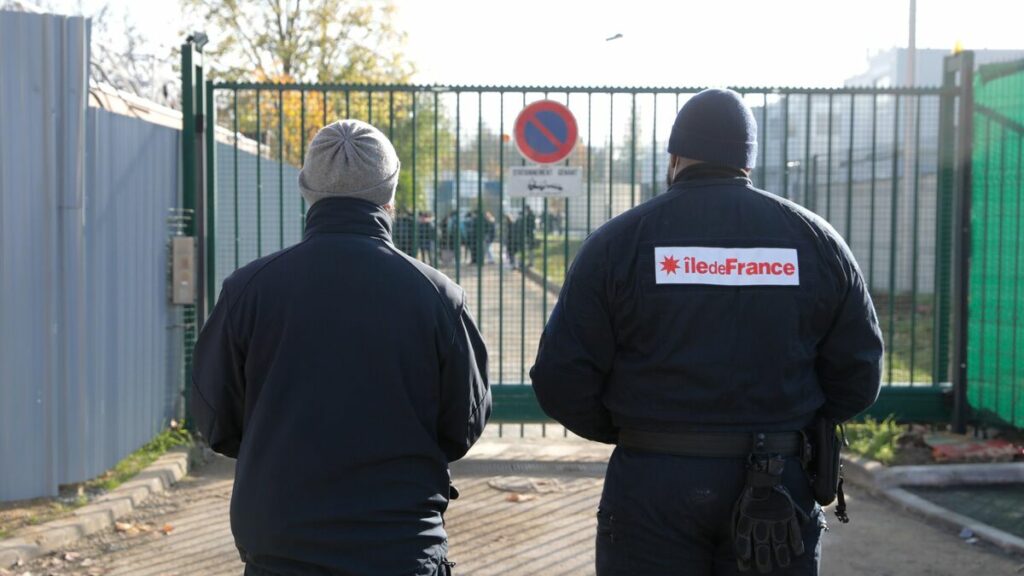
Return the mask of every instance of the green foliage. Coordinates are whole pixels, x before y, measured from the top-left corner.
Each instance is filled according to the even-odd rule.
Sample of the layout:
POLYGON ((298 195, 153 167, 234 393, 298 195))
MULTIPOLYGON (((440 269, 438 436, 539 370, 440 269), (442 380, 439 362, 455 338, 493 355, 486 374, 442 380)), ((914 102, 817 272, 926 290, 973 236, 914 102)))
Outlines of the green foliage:
POLYGON ((191 445, 192 439, 188 431, 181 429, 168 429, 156 436, 142 447, 119 462, 113 469, 86 483, 86 488, 91 491, 107 491, 112 490, 133 477, 172 448, 191 445))
POLYGON ((366 0, 315 0, 304 2, 290 2, 286 0, 182 0, 183 9, 193 18, 203 22, 211 41, 205 52, 213 61, 209 77, 220 80, 261 80, 330 83, 398 83, 408 81, 413 69, 403 58, 401 48, 405 37, 392 26, 395 8, 392 3, 366 0))
POLYGON ((851 452, 876 460, 885 464, 891 463, 895 457, 896 441, 902 433, 902 429, 895 421, 894 415, 890 415, 881 421, 868 417, 862 422, 853 422, 845 425, 846 435, 851 452))

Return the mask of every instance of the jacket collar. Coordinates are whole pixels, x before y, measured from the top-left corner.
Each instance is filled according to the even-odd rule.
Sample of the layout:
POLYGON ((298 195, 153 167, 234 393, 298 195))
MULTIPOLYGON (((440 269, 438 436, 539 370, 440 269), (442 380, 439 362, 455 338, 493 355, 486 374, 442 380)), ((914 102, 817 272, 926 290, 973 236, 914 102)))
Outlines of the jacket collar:
POLYGON ((320 234, 344 233, 368 236, 378 238, 391 243, 392 220, 384 208, 367 201, 350 198, 325 198, 314 203, 307 212, 304 239, 320 234))
POLYGON ((751 183, 749 178, 741 169, 726 166, 708 163, 698 163, 690 166, 681 171, 676 177, 672 183, 673 186, 688 182, 704 180, 743 180, 747 183, 751 183))

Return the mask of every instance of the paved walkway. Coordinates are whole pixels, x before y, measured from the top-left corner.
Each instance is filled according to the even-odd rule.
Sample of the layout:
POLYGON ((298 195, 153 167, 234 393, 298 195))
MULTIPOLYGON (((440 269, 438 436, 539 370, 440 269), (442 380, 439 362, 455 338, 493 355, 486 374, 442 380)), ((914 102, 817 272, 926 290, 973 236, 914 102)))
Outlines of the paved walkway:
MULTIPOLYGON (((465 291, 469 308, 479 324, 490 354, 489 373, 494 383, 520 383, 529 381, 528 370, 533 364, 543 327, 557 299, 555 295, 544 292, 538 283, 524 276, 520 271, 495 264, 487 264, 480 268, 463 263, 458 274, 458 281, 465 291)), ((454 280, 457 276, 453 267, 445 266, 440 269, 454 280)))
MULTIPOLYGON (((478 443, 465 462, 455 465, 453 473, 464 497, 453 503, 446 518, 451 538, 451 558, 458 562, 457 575, 588 575, 593 573, 594 514, 602 486, 600 473, 609 452, 608 447, 571 438, 564 439, 556 438, 501 439, 490 437, 478 443), (518 488, 529 483, 538 491, 519 496, 497 488, 518 488)), ((12 571, 16 573, 104 576, 239 575, 242 569, 233 546, 228 523, 228 508, 234 472, 233 461, 219 458, 200 469, 168 493, 152 497, 122 522, 122 530, 98 534, 69 550, 12 571)), ((982 545, 969 545, 947 530, 936 528, 892 509, 889 505, 852 488, 848 494, 853 523, 833 526, 823 539, 825 573, 834 576, 903 576, 1024 575, 1024 558, 1014 558, 982 545)))

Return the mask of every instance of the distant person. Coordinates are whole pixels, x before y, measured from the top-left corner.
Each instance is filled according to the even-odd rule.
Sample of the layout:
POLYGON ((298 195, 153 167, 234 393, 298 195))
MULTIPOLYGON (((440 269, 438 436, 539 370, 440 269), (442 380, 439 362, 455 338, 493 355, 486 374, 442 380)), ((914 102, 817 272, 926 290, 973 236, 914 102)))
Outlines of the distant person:
POLYGON ((490 211, 486 211, 484 215, 483 228, 484 226, 483 235, 485 262, 492 265, 495 261, 492 251, 492 244, 494 243, 496 234, 496 219, 490 211))
POLYGON ((506 267, 514 268, 516 263, 517 239, 516 229, 517 225, 510 213, 504 213, 504 225, 502 231, 503 240, 507 258, 506 267))
POLYGON ((394 220, 394 241, 399 250, 407 254, 412 255, 414 250, 414 219, 412 214, 407 209, 403 209, 397 212, 397 216, 394 220))
POLYGON ((860 270, 844 240, 824 219, 789 201, 756 188, 748 177, 757 157, 757 129, 753 114, 740 95, 728 90, 706 90, 692 97, 679 112, 669 137, 668 191, 607 222, 584 242, 568 274, 543 335, 531 378, 542 409, 577 435, 617 446, 609 462, 597 519, 596 566, 597 576, 674 575, 706 576, 751 573, 801 576, 818 574, 824 516, 804 467, 808 455, 805 431, 831 428, 870 407, 878 395, 883 346, 876 313, 860 270))
POLYGON ((417 231, 418 241, 418 257, 432 265, 436 266, 435 257, 435 240, 437 232, 433 217, 430 212, 419 212, 417 231))
POLYGON ((232 532, 248 575, 320 574, 432 576, 450 574, 443 514, 451 497, 448 464, 462 457, 479 437, 491 412, 486 348, 465 301, 464 291, 441 273, 396 249, 391 234, 394 196, 400 165, 391 143, 376 128, 356 120, 342 120, 325 127, 314 137, 298 180, 302 195, 310 205, 302 242, 251 263, 230 275, 195 347, 191 406, 196 426, 215 451, 238 460, 231 509, 232 532))

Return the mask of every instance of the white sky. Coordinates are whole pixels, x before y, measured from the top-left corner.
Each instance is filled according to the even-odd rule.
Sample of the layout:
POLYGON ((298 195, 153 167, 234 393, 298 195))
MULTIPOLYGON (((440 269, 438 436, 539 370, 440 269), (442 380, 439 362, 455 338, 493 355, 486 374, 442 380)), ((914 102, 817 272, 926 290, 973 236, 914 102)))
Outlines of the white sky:
MULTIPOLYGON (((909 0, 630 0, 623 2, 588 0, 394 0, 398 8, 397 26, 409 34, 405 52, 418 68, 416 82, 445 84, 558 85, 658 85, 833 86, 866 69, 867 53, 907 44, 909 0), (610 42, 604 39, 617 34, 624 37, 610 42)), ((918 0, 918 47, 951 50, 958 40, 968 49, 997 48, 1024 48, 1024 0, 918 0)), ((116 14, 127 11, 138 27, 154 40, 154 54, 181 42, 185 20, 177 3, 130 0, 59 0, 55 3, 73 9, 81 4, 86 13, 109 1, 116 14)))

